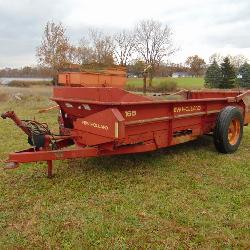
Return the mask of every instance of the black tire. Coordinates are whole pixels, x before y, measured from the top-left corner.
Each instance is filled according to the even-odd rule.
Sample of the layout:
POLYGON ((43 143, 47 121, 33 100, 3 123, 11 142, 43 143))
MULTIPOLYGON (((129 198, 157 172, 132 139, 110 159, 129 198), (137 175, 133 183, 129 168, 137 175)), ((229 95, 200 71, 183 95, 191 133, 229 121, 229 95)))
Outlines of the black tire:
POLYGON ((218 114, 214 131, 213 135, 214 139, 214 143, 216 148, 219 152, 227 154, 228 153, 232 153, 236 151, 240 145, 243 134, 243 117, 241 112, 237 107, 229 106, 225 108, 218 114), (238 123, 238 131, 235 142, 230 142, 229 137, 229 131, 230 123, 231 125, 233 121, 238 123))

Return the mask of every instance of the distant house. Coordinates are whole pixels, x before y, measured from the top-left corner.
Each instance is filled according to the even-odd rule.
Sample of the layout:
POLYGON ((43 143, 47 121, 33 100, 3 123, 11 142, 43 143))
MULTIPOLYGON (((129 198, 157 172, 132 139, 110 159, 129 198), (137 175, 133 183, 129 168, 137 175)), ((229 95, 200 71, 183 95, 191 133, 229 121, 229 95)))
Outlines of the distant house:
POLYGON ((172 75, 173 78, 188 77, 190 77, 193 76, 189 73, 185 72, 174 72, 172 75))
POLYGON ((138 76, 137 75, 132 73, 128 73, 127 76, 129 78, 137 78, 138 76))

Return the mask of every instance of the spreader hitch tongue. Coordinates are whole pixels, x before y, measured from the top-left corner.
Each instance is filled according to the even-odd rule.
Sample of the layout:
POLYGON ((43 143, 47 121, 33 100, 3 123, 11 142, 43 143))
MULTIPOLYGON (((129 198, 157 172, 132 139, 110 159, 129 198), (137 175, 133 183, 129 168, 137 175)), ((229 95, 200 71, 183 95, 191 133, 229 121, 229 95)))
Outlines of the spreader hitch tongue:
POLYGON ((7 113, 2 113, 1 116, 4 120, 5 119, 7 118, 7 113))
POLYGON ((1 117, 4 119, 9 118, 13 119, 15 116, 15 115, 14 111, 8 111, 3 113, 2 112, 1 117))

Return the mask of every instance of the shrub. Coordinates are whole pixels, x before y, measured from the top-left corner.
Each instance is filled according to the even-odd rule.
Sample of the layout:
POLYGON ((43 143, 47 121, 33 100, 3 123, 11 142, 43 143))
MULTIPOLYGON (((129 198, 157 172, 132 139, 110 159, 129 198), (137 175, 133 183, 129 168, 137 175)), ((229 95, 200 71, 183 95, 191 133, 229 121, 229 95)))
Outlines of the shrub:
POLYGON ((173 92, 177 90, 177 82, 176 82, 172 80, 167 79, 160 81, 160 83, 156 86, 154 88, 155 91, 164 92, 173 92))
MULTIPOLYGON (((148 86, 148 82, 147 85, 147 92, 175 92, 177 89, 177 82, 171 79, 164 79, 157 83, 153 82, 153 86, 151 87, 148 86)), ((143 81, 141 81, 141 84, 129 83, 126 86, 126 90, 131 91, 137 91, 142 92, 143 90, 143 81)))
MULTIPOLYGON (((174 81, 170 79, 165 79, 163 80, 162 80, 158 83, 153 83, 153 85, 154 86, 150 87, 148 85, 147 83, 147 92, 175 92, 177 89, 177 82, 174 81)), ((142 81, 140 85, 136 84, 130 83, 126 85, 126 90, 131 91, 137 91, 142 92, 143 90, 143 83, 142 81)))
POLYGON ((10 82, 9 82, 7 86, 14 87, 29 87, 33 85, 40 86, 48 86, 52 85, 52 81, 28 81, 22 80, 24 81, 20 80, 14 80, 10 82))
POLYGON ((31 83, 27 81, 22 81, 12 80, 14 81, 9 82, 7 86, 12 87, 30 87, 31 83))
POLYGON ((144 87, 140 86, 136 86, 135 84, 127 84, 126 86, 126 90, 131 91, 142 91, 142 88, 144 87))

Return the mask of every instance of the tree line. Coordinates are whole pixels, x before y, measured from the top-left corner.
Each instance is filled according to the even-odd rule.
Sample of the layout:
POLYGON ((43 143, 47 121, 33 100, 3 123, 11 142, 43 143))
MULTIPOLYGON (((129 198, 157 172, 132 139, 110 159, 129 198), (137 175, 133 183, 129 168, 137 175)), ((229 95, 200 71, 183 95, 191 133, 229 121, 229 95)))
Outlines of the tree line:
MULTIPOLYGON (((161 77, 165 77, 172 76, 173 73, 180 72, 185 73, 190 76, 196 76, 203 77, 207 71, 211 75, 212 73, 211 79, 211 86, 209 84, 207 79, 207 86, 209 87, 218 87, 218 83, 220 82, 221 71, 218 78, 216 76, 216 72, 218 72, 218 68, 223 61, 224 57, 219 54, 213 54, 209 59, 209 65, 207 65, 203 59, 196 55, 188 57, 184 63, 161 62, 155 70, 155 76, 161 77), (219 66, 213 65, 214 59, 219 66), (212 76, 215 74, 215 77, 212 76)), ((50 67, 40 66, 35 66, 33 67, 27 66, 20 68, 8 68, 0 69, 0 77, 52 77, 53 73, 50 67)), ((241 81, 249 81, 244 79, 248 73, 247 66, 246 64, 240 71, 240 69, 247 61, 247 59, 241 55, 235 56, 228 56, 230 62, 233 66, 237 75, 244 75, 241 81)), ((145 61, 138 59, 133 59, 126 65, 127 71, 129 76, 141 77, 143 71, 146 66, 145 61)))
MULTIPOLYGON (((197 55, 189 56, 185 61, 184 65, 167 62, 169 56, 174 54, 178 49, 173 45, 173 33, 170 27, 152 19, 148 20, 143 20, 136 24, 133 29, 120 31, 114 34, 108 34, 91 28, 81 39, 77 45, 71 44, 69 39, 66 34, 66 30, 62 23, 47 22, 41 44, 37 49, 37 56, 40 64, 49 67, 56 74, 61 68, 65 67, 69 64, 88 65, 90 64, 110 66, 115 64, 127 67, 128 72, 142 77, 144 68, 148 68, 149 88, 152 84, 152 80, 155 75, 168 76, 177 71, 185 72, 190 76, 196 77, 205 75, 206 83, 207 87, 215 87, 228 88, 235 87, 236 83, 236 75, 244 63, 244 67, 240 70, 245 70, 247 60, 243 55, 229 56, 223 62, 223 57, 219 54, 213 54, 210 58, 210 67, 206 64, 205 60, 197 55), (220 63, 221 66, 219 70, 215 62, 220 63)), ((244 76, 240 82, 245 81, 244 76)))
POLYGON ((36 66, 32 67, 28 66, 25 66, 21 68, 8 68, 0 69, 0 77, 32 77, 36 78, 37 77, 44 78, 48 78, 52 76, 52 72, 50 68, 46 67, 36 66))
POLYGON ((158 76, 166 77, 178 72, 183 73, 187 76, 198 77, 205 75, 206 87, 217 88, 229 88, 237 86, 248 86, 249 78, 249 66, 246 58, 242 55, 224 57, 219 54, 213 54, 209 59, 209 64, 206 64, 205 60, 197 55, 189 56, 184 63, 177 64, 169 61, 169 57, 175 53, 178 49, 173 45, 173 34, 172 30, 169 26, 157 21, 151 19, 149 20, 143 20, 136 24, 132 29, 119 31, 113 34, 109 34, 96 29, 90 29, 85 33, 77 44, 71 43, 69 38, 66 33, 66 29, 62 23, 47 22, 44 28, 43 36, 39 47, 37 47, 36 54, 38 61, 38 67, 24 67, 20 69, 12 69, 8 68, 0 70, 0 77, 16 76, 27 77, 41 77, 56 76, 59 71, 73 64, 82 65, 94 65, 92 67, 120 65, 126 67, 129 75, 133 76, 142 77, 145 68, 148 68, 149 86, 151 86, 153 77, 158 76))
POLYGON ((66 67, 70 64, 80 64, 78 65, 95 64, 108 66, 116 64, 123 66, 127 66, 132 60, 136 59, 143 62, 143 64, 151 66, 149 73, 149 85, 151 85, 153 77, 160 64, 176 51, 176 49, 173 45, 172 37, 173 35, 171 28, 167 25, 165 25, 160 22, 151 19, 149 20, 143 20, 137 24, 130 30, 123 30, 111 35, 95 29, 91 29, 85 34, 83 36, 77 45, 72 44, 66 34, 66 30, 62 23, 48 22, 45 27, 41 44, 37 49, 37 57, 40 64, 51 68, 55 74, 62 68, 66 67))

